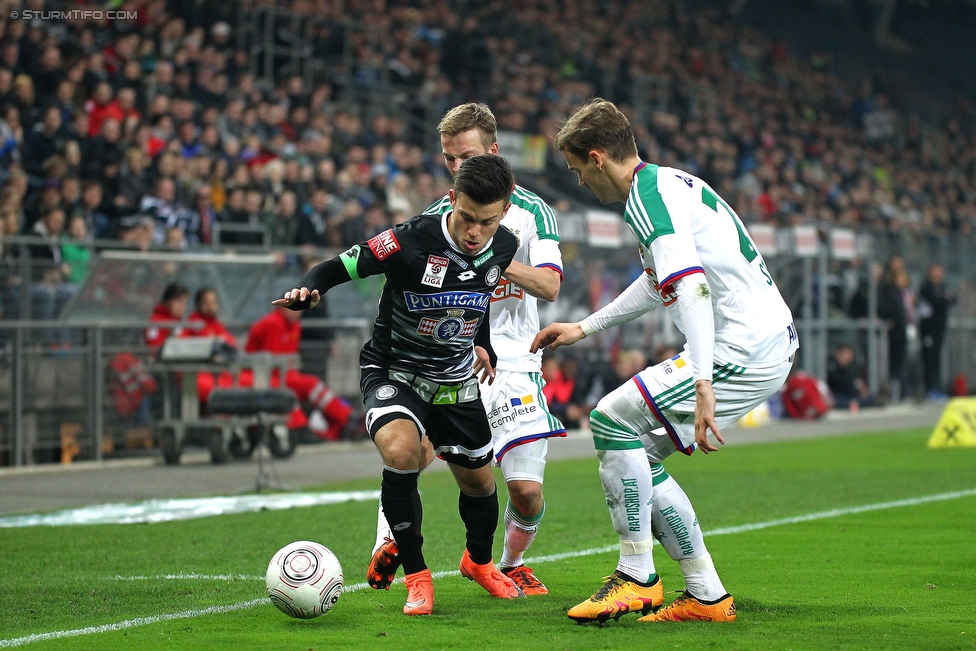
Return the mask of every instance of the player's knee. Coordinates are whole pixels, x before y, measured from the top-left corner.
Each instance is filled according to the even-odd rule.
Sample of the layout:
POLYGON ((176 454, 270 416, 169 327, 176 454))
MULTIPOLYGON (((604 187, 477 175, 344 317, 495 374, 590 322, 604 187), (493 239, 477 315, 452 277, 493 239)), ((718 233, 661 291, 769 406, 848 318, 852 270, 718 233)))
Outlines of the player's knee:
POLYGON ((391 436, 383 437, 377 436, 375 440, 385 464, 390 467, 405 470, 419 470, 421 458, 421 449, 419 441, 412 441, 408 437, 398 436, 391 436))
POLYGON ((399 469, 419 469, 420 455, 415 452, 404 447, 393 447, 383 452, 384 461, 388 466, 399 469))
POLYGON ((459 489, 465 494, 475 497, 492 495, 496 489, 494 477, 489 464, 477 469, 469 469, 458 466, 452 467, 459 489))
POLYGON ((507 483, 510 498, 517 507, 521 505, 532 505, 542 500, 543 488, 542 484, 534 481, 527 481, 520 480, 516 481, 511 481, 507 483))

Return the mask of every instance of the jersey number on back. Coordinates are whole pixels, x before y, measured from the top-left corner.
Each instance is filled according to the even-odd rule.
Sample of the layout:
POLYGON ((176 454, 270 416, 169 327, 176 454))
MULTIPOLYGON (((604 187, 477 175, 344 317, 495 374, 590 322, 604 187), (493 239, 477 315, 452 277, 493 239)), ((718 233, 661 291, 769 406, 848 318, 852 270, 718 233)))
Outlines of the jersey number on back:
MULTIPOLYGON (((731 219, 738 233, 739 245, 740 252, 750 264, 760 255, 732 209, 727 204, 727 203, 707 187, 702 187, 702 202, 718 214, 719 206, 731 219)), ((760 257, 759 268, 761 272, 765 277, 769 285, 773 285, 773 281, 765 267, 765 263, 760 257)))

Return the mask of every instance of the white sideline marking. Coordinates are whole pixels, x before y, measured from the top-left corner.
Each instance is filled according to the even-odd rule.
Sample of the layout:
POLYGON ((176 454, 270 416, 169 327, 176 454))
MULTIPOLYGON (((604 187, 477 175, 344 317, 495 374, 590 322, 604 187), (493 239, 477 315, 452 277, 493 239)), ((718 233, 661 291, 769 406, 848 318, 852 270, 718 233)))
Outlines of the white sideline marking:
POLYGON ((125 581, 164 580, 206 580, 223 581, 246 580, 264 580, 264 576, 237 574, 209 574, 187 573, 177 573, 179 574, 125 576, 119 575, 112 577, 116 580, 125 581))
POLYGON ((793 524, 847 515, 907 506, 914 506, 929 503, 957 499, 976 495, 976 489, 965 490, 886 502, 824 511, 758 523, 722 528, 703 533, 706 535, 723 535, 740 533, 788 524, 793 524))
POLYGON ((6 648, 15 647, 42 641, 72 637, 90 634, 115 631, 167 621, 190 618, 211 614, 219 614, 246 609, 268 603, 267 598, 259 598, 222 606, 214 606, 203 609, 188 610, 172 613, 133 619, 115 623, 70 630, 65 630, 46 633, 34 634, 18 638, 0 640, 0 648, 6 648))
POLYGON ((97 524, 120 524, 165 522, 263 510, 278 510, 355 501, 377 500, 380 496, 380 491, 347 491, 339 492, 292 493, 177 499, 158 499, 133 503, 105 504, 44 514, 0 517, 0 528, 97 524))
MULTIPOLYGON (((0 640, 0 648, 12 648, 36 642, 99 633, 117 631, 162 622, 237 611, 268 604, 267 598, 258 598, 223 606, 217 606, 126 620, 111 624, 29 635, 23 637, 0 640)), ((976 496, 976 489, 964 490, 906 499, 818 512, 763 522, 722 528, 702 533, 710 536, 735 534, 778 526, 831 518, 860 513, 976 496)), ((611 552, 619 549, 619 545, 615 544, 581 550, 536 557, 526 559, 526 563, 536 564, 611 552)), ((161 578, 184 578, 232 577, 236 575, 188 575, 166 575, 161 578)), ((345 586, 343 592, 354 592, 367 588, 368 584, 364 582, 345 586)), ((460 576, 458 570, 431 573, 434 578, 460 576)), ((131 577, 133 581, 145 577, 131 577)), ((237 575, 242 578, 260 578, 237 575)), ((401 578, 394 582, 402 582, 401 578)))

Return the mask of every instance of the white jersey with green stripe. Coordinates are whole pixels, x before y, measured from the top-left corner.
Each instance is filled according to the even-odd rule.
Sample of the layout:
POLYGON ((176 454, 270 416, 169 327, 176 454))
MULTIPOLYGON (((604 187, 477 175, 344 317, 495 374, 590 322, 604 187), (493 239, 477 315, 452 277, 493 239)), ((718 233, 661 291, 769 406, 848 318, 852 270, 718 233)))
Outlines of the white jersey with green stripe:
MULTIPOLYGON (((537 299, 516 285, 503 278, 493 292, 490 311, 491 341, 498 358, 497 368, 501 370, 523 372, 540 372, 542 352, 531 354, 528 350, 535 335, 540 329, 537 299)), ((511 198, 512 205, 501 222, 519 238, 519 246, 514 259, 526 265, 552 268, 563 276, 557 224, 554 212, 541 198, 523 187, 516 185, 511 198)), ((451 210, 449 197, 445 196, 426 209, 423 213, 441 215, 451 210)))
POLYGON ((677 328, 686 333, 678 306, 674 283, 687 276, 704 273, 711 297, 715 330, 714 360, 743 366, 760 367, 777 364, 789 357, 798 347, 791 312, 774 283, 761 256, 736 213, 706 182, 681 170, 642 163, 635 171, 633 184, 626 203, 624 219, 639 241, 643 265, 677 328))

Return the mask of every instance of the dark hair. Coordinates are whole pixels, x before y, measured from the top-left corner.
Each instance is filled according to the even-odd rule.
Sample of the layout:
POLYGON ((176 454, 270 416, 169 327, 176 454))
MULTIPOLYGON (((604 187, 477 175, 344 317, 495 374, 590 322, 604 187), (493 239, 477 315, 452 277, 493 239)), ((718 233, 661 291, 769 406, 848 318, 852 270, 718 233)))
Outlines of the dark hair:
POLYGON ((514 188, 514 177, 510 167, 505 159, 496 155, 486 154, 472 157, 464 161, 460 166, 454 180, 454 187, 455 193, 463 193, 479 204, 486 205, 509 199, 514 188))
POLYGON ((175 282, 167 285, 164 290, 162 297, 162 302, 165 303, 175 299, 181 298, 189 296, 189 289, 181 283, 175 282))
POLYGON ((194 303, 198 310, 203 299, 207 294, 212 293, 216 293, 215 289, 208 287, 203 287, 197 291, 194 298, 194 303))

